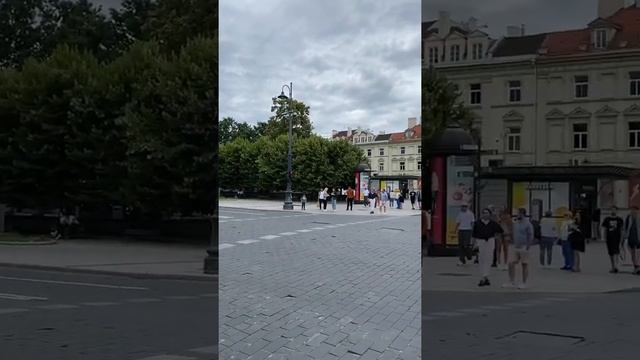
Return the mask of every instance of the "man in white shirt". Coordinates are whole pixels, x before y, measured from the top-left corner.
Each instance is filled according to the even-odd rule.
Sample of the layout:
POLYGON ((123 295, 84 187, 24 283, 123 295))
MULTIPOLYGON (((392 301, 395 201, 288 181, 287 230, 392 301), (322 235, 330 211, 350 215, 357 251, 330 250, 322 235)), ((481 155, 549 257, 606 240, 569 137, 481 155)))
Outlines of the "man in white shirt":
POLYGON ((471 260, 471 251, 470 253, 472 231, 473 229, 473 224, 475 221, 475 217, 473 213, 469 210, 467 205, 462 205, 461 210, 457 217, 456 222, 456 231, 458 235, 459 249, 459 265, 465 265, 467 259, 471 260))

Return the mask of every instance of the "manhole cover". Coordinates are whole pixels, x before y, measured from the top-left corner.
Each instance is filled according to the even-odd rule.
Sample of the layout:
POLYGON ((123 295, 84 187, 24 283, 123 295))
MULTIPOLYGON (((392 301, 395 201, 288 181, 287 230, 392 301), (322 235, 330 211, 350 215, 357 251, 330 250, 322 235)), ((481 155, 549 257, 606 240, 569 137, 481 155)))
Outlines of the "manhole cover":
POLYGON ((465 277, 472 276, 471 274, 459 273, 438 273, 435 275, 442 276, 459 277, 465 277))
POLYGON ((515 345, 523 347, 543 347, 547 348, 556 347, 564 347, 576 345, 585 341, 585 337, 553 333, 529 331, 517 331, 495 339, 501 342, 505 342, 511 345, 515 345))

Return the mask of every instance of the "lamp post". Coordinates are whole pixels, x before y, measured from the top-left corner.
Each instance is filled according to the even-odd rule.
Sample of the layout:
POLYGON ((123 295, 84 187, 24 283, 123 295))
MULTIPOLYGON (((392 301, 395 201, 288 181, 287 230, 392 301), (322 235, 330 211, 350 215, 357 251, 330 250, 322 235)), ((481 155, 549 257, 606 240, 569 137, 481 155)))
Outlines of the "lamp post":
POLYGON ((288 145, 287 168, 287 182, 285 194, 285 199, 283 207, 283 210, 293 210, 292 191, 292 115, 293 109, 292 86, 292 82, 288 85, 283 85, 281 92, 277 99, 285 100, 289 99, 288 120, 288 145), (284 92, 285 87, 289 90, 289 96, 287 97, 284 92))

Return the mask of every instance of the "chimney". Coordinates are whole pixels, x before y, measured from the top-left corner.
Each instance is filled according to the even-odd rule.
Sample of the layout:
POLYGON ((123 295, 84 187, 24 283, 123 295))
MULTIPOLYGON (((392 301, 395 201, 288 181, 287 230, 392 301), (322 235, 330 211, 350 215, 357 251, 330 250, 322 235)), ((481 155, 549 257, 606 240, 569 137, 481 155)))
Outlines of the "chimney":
POLYGON ((352 129, 353 128, 349 127, 347 129, 347 136, 351 136, 352 134, 352 129))
POLYGON ((507 26, 507 37, 518 37, 522 35, 522 28, 519 26, 514 25, 511 25, 507 26))
POLYGON ((440 37, 443 37, 449 34, 451 26, 450 13, 446 11, 440 11, 439 15, 438 24, 438 33, 440 37))
POLYGON ((625 7, 625 0, 598 0, 598 18, 607 18, 609 17, 619 10, 625 7))
POLYGON ((411 118, 408 118, 408 128, 412 128, 416 126, 417 124, 417 118, 413 117, 409 117, 411 118))

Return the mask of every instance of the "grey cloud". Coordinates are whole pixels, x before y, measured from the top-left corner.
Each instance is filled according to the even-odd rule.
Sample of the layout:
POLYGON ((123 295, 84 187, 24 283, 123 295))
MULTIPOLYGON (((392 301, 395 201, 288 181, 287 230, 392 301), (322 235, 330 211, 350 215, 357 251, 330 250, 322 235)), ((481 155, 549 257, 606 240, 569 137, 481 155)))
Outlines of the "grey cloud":
POLYGON ((341 1, 336 0, 303 2, 294 0, 269 1, 245 11, 246 2, 221 0, 220 23, 220 111, 221 116, 232 116, 238 120, 253 122, 266 120, 269 116, 270 99, 279 93, 281 84, 294 81, 294 98, 311 105, 311 117, 317 132, 327 135, 333 129, 361 126, 381 126, 373 130, 399 131, 405 128, 407 117, 419 116, 420 106, 420 20, 419 3, 413 0, 383 2, 371 0, 341 1))

